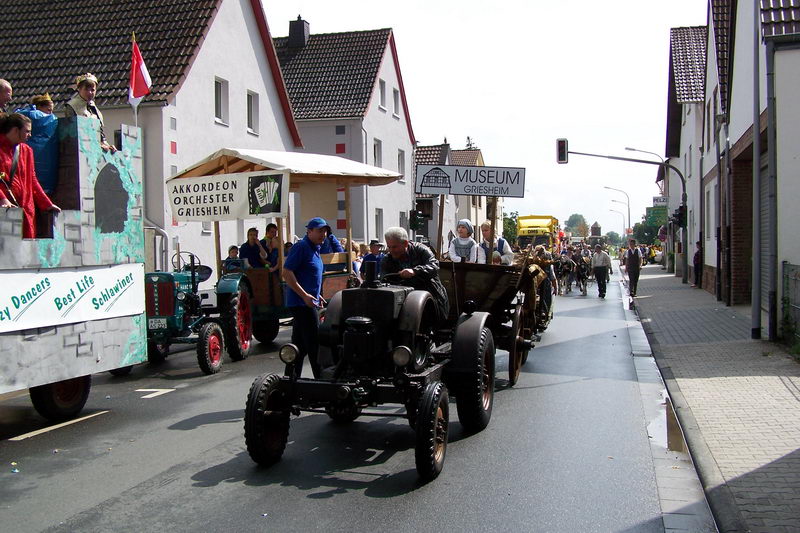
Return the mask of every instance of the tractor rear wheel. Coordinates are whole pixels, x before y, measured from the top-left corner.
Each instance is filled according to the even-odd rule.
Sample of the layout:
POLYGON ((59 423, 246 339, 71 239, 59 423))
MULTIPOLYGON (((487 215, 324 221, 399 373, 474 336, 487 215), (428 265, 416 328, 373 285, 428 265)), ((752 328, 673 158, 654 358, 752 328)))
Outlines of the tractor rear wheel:
POLYGON ((250 294, 246 286, 240 285, 238 291, 230 296, 224 304, 221 310, 221 318, 227 351, 233 361, 239 361, 247 358, 250 349, 253 330, 252 319, 252 312, 250 302, 250 294))

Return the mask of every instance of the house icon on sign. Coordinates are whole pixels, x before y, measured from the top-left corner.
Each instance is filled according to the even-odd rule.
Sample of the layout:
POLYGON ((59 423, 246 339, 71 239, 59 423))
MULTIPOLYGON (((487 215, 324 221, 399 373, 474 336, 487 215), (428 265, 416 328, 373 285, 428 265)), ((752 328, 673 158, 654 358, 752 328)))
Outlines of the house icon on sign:
POLYGON ((447 189, 449 191, 451 187, 450 178, 448 174, 439 167, 435 167, 424 174, 421 186, 423 188, 447 189))

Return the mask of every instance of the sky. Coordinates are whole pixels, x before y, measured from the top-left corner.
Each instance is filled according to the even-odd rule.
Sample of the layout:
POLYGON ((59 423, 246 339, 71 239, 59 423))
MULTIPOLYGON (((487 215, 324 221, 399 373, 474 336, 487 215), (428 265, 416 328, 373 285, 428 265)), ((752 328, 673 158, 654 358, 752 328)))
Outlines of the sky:
POLYGON ((622 232, 627 213, 626 195, 603 187, 622 189, 629 195, 632 225, 639 221, 659 190, 655 182, 657 167, 574 155, 565 166, 556 163, 556 138, 568 138, 570 151, 658 160, 653 156, 624 150, 628 146, 664 155, 669 56, 669 28, 707 24, 706 0, 518 0, 512 1, 442 0, 382 2, 363 0, 262 0, 273 38, 288 35, 289 21, 300 15, 309 22, 311 34, 387 28, 393 28, 414 133, 420 145, 439 144, 446 138, 453 149, 465 148, 467 135, 481 149, 486 165, 526 168, 526 197, 505 199, 504 212, 553 215, 563 222, 573 213, 581 213, 590 225, 597 220, 604 231, 622 232))

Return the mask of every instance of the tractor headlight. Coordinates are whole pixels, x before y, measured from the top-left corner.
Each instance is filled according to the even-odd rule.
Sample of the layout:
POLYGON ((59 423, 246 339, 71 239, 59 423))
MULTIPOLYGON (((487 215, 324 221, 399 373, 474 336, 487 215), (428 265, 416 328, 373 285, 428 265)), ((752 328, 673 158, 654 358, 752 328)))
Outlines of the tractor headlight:
POLYGON ((176 295, 176 299, 179 301, 183 302, 185 300, 186 296, 186 295, 184 292, 178 291, 176 295))
POLYGON ((299 351, 297 347, 291 343, 285 345, 280 348, 279 353, 279 357, 284 364, 289 364, 293 363, 296 359, 299 351))
POLYGON ((395 365, 399 367, 404 367, 410 362, 412 354, 409 348, 401 345, 394 348, 392 352, 392 358, 395 365))

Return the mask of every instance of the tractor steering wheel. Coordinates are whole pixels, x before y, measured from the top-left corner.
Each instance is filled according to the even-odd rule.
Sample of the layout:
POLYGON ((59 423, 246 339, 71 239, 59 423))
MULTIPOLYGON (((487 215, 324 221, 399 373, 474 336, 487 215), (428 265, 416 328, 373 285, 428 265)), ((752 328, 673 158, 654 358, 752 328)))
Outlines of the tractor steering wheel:
POLYGON ((190 270, 191 260, 194 257, 194 266, 196 270, 202 263, 198 256, 190 252, 182 251, 173 255, 171 261, 173 268, 177 271, 190 270))
POLYGON ((384 274, 382 277, 383 280, 388 282, 389 279, 396 279, 398 282, 402 282, 403 280, 399 273, 387 273, 389 274, 384 274))

